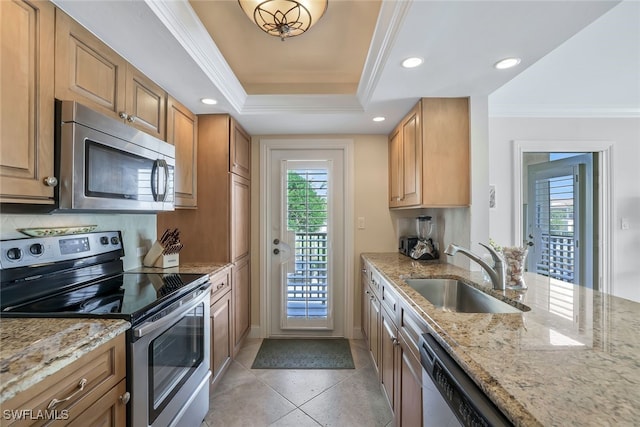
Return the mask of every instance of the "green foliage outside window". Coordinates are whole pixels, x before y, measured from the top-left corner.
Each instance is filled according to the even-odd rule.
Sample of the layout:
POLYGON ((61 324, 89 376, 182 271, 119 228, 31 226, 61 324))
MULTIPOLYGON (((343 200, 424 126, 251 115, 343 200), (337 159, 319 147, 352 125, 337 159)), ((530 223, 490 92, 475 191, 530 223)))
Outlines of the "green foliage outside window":
POLYGON ((289 230, 299 233, 310 233, 319 232, 327 223, 327 205, 326 198, 318 193, 318 190, 326 189, 326 182, 316 186, 299 174, 292 171, 288 171, 287 199, 288 207, 288 226, 289 230))

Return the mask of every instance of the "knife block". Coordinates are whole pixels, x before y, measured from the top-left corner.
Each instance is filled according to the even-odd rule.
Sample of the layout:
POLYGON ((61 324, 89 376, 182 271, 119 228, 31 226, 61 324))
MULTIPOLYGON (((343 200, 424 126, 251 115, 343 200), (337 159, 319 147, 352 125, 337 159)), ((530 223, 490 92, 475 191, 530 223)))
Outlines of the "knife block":
POLYGON ((147 267, 156 267, 165 268, 174 267, 178 266, 179 262, 179 253, 163 254, 165 249, 157 240, 146 255, 143 260, 143 265, 147 267))
POLYGON ((171 267, 175 267, 179 265, 179 253, 173 253, 175 254, 160 255, 153 264, 154 267, 167 268, 171 267))

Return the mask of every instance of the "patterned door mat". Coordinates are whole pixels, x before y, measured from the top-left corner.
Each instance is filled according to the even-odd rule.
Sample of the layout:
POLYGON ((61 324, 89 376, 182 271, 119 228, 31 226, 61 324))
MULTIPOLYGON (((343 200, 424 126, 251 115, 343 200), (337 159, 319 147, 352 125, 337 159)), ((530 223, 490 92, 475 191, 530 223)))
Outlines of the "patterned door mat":
POLYGON ((348 340, 343 338, 337 339, 264 339, 252 366, 252 369, 351 369, 355 368, 348 340))

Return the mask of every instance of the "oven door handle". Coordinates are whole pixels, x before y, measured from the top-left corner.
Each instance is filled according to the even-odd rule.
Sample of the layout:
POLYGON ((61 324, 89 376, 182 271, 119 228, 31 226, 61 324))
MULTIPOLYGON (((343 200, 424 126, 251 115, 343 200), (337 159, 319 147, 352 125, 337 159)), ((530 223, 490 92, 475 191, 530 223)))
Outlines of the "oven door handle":
POLYGON ((136 338, 140 338, 153 332, 174 323, 194 308, 209 298, 209 290, 210 284, 205 285, 196 290, 190 300, 180 300, 169 307, 173 310, 157 320, 150 320, 133 329, 133 333, 136 338))

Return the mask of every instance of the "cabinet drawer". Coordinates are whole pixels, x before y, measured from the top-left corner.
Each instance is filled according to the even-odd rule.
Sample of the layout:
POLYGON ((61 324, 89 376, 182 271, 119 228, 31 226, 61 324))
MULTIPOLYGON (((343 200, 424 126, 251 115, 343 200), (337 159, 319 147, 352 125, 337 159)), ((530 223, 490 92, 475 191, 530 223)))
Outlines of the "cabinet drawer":
POLYGON ((388 283, 382 282, 381 302, 382 306, 386 308, 394 317, 394 322, 396 319, 396 317, 399 310, 399 299, 398 295, 388 283))
POLYGON ((125 334, 121 335, 95 349, 56 373, 46 378, 3 404, 3 411, 8 410, 20 413, 27 414, 27 419, 20 420, 2 419, 2 425, 20 426, 35 425, 43 425, 47 420, 36 416, 43 413, 43 417, 50 416, 58 419, 59 424, 66 424, 77 417, 125 378, 126 363, 125 358, 125 334))
POLYGON ((425 333, 427 333, 427 327, 426 322, 404 303, 402 303, 400 308, 399 325, 400 333, 406 341, 408 345, 408 349, 413 353, 416 358, 420 358, 419 348, 420 336, 425 333))
POLYGON ((226 293, 231 289, 230 270, 229 268, 225 268, 224 270, 216 272, 210 276, 211 286, 211 303, 213 304, 218 298, 226 293))
POLYGON ((75 419, 67 425, 70 427, 104 426, 107 427, 117 427, 126 425, 126 404, 123 398, 126 392, 126 380, 122 380, 117 386, 112 389, 94 403, 75 419))

